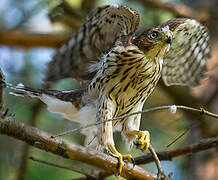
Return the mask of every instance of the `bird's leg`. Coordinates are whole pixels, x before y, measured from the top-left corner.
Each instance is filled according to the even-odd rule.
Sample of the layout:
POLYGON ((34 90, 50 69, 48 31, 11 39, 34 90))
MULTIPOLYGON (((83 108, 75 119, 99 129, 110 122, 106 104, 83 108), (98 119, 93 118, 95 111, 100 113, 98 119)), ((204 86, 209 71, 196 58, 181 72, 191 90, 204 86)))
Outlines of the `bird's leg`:
POLYGON ((116 150, 114 142, 113 137, 112 121, 108 122, 103 123, 103 126, 101 140, 101 144, 106 147, 106 149, 109 153, 111 155, 117 158, 118 158, 118 174, 121 174, 122 170, 123 165, 124 167, 124 162, 122 161, 126 160, 135 164, 133 159, 131 155, 130 154, 124 155, 123 155, 116 150))
POLYGON ((112 121, 107 121, 107 119, 111 119, 112 117, 112 111, 110 107, 112 107, 111 103, 109 100, 105 101, 102 100, 100 105, 98 114, 97 118, 100 119, 97 121, 103 121, 100 133, 99 132, 100 138, 100 144, 105 147, 109 154, 117 158, 118 158, 118 174, 121 174, 124 163, 123 161, 126 160, 131 162, 134 164, 135 164, 133 159, 131 155, 130 154, 124 155, 123 155, 116 150, 115 145, 113 138, 113 125, 112 121))
MULTIPOLYGON (((129 117, 123 125, 123 129, 122 130, 124 135, 130 143, 131 142, 135 140, 134 144, 136 145, 137 149, 139 149, 143 151, 141 152, 145 152, 148 148, 150 144, 150 133, 147 131, 140 131, 139 129, 141 116, 142 115, 138 114, 137 115, 129 117)), ((138 110, 137 108, 137 111, 141 111, 142 106, 141 108, 140 106, 138 110)))
POLYGON ((131 140, 132 139, 134 138, 132 137, 136 137, 136 139, 134 143, 136 146, 136 148, 142 150, 142 152, 146 152, 150 144, 150 135, 149 131, 132 130, 131 130, 126 130, 125 133, 126 137, 131 140))
POLYGON ((133 158, 132 159, 132 155, 129 154, 123 155, 117 151, 114 144, 108 144, 108 147, 107 147, 110 154, 115 157, 118 158, 118 174, 121 174, 123 166, 124 166, 124 162, 122 161, 127 160, 129 162, 133 162, 131 163, 135 164, 135 162, 133 158))

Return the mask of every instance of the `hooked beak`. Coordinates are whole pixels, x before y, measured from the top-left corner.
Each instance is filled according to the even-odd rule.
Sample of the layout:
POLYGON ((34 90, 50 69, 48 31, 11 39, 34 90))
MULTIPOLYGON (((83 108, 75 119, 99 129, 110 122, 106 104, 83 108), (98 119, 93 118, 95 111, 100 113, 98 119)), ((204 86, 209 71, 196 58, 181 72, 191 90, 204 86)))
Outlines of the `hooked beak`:
POLYGON ((166 34, 165 38, 165 42, 169 44, 173 43, 172 42, 172 35, 170 31, 169 30, 166 34))

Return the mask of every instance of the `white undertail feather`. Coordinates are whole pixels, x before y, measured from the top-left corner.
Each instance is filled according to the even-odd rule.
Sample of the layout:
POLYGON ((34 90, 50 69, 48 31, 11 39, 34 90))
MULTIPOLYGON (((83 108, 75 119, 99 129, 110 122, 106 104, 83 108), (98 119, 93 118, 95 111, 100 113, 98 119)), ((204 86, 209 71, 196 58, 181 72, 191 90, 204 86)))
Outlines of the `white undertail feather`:
MULTIPOLYGON (((14 90, 16 90, 14 92, 10 92, 10 94, 23 97, 26 96, 33 98, 37 98, 47 105, 47 107, 48 111, 54 113, 62 115, 65 119, 79 123, 83 126, 97 122, 96 121, 96 117, 97 111, 96 106, 96 102, 89 103, 80 109, 76 108, 72 103, 68 101, 64 101, 57 98, 44 93, 34 93, 33 91, 25 89, 25 86, 22 84, 20 84, 16 86, 10 85, 9 87, 14 90)), ((97 126, 93 126, 82 130, 80 132, 86 136, 85 143, 86 146, 97 147, 98 141, 97 137, 98 131, 98 130, 97 126)), ((83 96, 83 101, 90 101, 89 97, 86 95, 83 96)))
POLYGON ((80 123, 79 119, 78 118, 78 110, 71 102, 63 101, 45 94, 42 94, 42 96, 38 98, 47 105, 48 112, 49 111, 55 113, 60 114, 65 118, 69 120, 71 120, 80 123))
MULTIPOLYGON (((88 124, 91 124, 96 122, 96 119, 97 109, 95 105, 88 105, 81 108, 78 114, 78 118, 82 126, 84 126, 88 124)), ((86 136, 85 142, 85 146, 93 147, 97 147, 98 143, 98 136, 97 138, 98 132, 98 128, 97 126, 93 126, 85 129, 80 130, 82 131, 80 132, 86 136)))

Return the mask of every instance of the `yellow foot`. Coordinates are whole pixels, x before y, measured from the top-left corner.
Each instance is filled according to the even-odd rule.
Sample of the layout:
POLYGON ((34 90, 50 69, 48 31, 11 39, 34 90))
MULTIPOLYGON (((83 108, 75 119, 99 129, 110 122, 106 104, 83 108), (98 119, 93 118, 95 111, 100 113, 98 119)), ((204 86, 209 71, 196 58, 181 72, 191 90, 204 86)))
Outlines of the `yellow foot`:
POLYGON ((132 159, 132 155, 128 154, 127 155, 123 155, 117 151, 114 145, 113 144, 109 144, 111 145, 108 145, 108 150, 111 155, 117 158, 118 158, 118 176, 121 174, 123 166, 124 166, 124 160, 127 160, 128 162, 132 162, 135 167, 135 162, 133 158, 132 159))
POLYGON ((142 152, 146 152, 150 144, 150 133, 147 131, 137 131, 133 132, 137 135, 138 135, 138 136, 135 143, 134 143, 136 146, 136 148, 142 150, 142 152))

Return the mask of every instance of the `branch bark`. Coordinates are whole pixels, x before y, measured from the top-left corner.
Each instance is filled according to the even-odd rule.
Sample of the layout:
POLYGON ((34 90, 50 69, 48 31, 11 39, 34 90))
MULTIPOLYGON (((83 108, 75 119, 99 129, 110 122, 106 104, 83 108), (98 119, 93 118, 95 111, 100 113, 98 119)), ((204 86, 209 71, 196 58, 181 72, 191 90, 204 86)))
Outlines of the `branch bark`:
POLYGON ((178 16, 182 17, 193 18, 201 22, 205 22, 209 20, 210 18, 210 16, 208 12, 206 11, 202 11, 200 12, 188 7, 183 4, 179 3, 181 4, 174 5, 171 3, 167 2, 163 2, 159 0, 135 0, 137 1, 144 4, 145 6, 149 6, 153 8, 165 9, 173 13, 178 16))
MULTIPOLYGON (((176 157, 182 156, 207 150, 208 149, 213 148, 218 146, 218 137, 216 137, 212 138, 204 139, 200 140, 200 142, 186 146, 187 147, 184 147, 169 151, 165 151, 157 153, 158 158, 161 160, 165 160, 169 161, 176 157)), ((155 160, 151 154, 147 154, 149 155, 142 156, 135 158, 136 165, 137 164, 144 164, 149 163, 155 160)))
POLYGON ((22 31, 16 30, 18 31, 9 31, 11 30, 7 31, 0 32, 0 43, 1 45, 14 46, 18 46, 24 48, 43 47, 53 48, 57 48, 59 47, 70 38, 70 35, 68 34, 44 34, 30 33, 22 31))
MULTIPOLYGON (((22 148, 21 155, 21 160, 19 166, 17 178, 17 180, 25 180, 25 177, 28 164, 28 157, 30 153, 31 148, 32 147, 27 144, 24 144, 22 148)), ((31 105, 32 113, 32 114, 29 119, 29 124, 32 126, 36 126, 37 118, 39 114, 43 104, 40 102, 36 102, 32 107, 31 105)))
POLYGON ((109 175, 107 176, 113 175, 107 171, 101 171, 101 169, 94 168, 91 166, 87 165, 83 163, 78 163, 78 162, 74 164, 73 162, 70 166, 66 166, 64 165, 51 162, 50 162, 36 158, 31 156, 32 157, 29 157, 30 160, 43 164, 54 167, 59 168, 60 168, 71 171, 77 172, 84 175, 88 178, 95 180, 99 179, 100 176, 101 178, 101 174, 109 175))
MULTIPOLYGON (((118 162, 116 158, 107 155, 90 149, 87 149, 81 146, 72 144, 65 140, 58 138, 53 139, 49 134, 34 127, 28 126, 15 120, 14 118, 8 115, 4 116, 4 112, 2 110, 0 118, 0 133, 10 136, 23 141, 30 145, 35 147, 58 155, 62 157, 83 162, 90 165, 112 172, 117 172, 117 164, 118 162)), ((130 179, 135 179, 154 180, 156 177, 156 175, 151 173, 144 170, 138 166, 132 167, 134 166, 129 163, 124 165, 121 176, 130 179)))
MULTIPOLYGON (((4 90, 5 84, 0 82, 0 107, 4 107, 4 90)), ((2 72, 1 67, 0 70, 0 79, 1 81, 5 81, 5 78, 2 72)))

